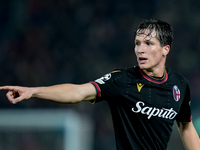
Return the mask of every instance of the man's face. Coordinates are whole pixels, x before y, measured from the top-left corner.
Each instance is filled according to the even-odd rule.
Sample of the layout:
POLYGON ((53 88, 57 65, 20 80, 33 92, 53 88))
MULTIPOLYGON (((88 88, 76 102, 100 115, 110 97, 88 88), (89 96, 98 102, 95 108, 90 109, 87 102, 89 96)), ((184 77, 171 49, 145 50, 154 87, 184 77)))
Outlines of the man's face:
POLYGON ((135 38, 135 53, 137 57, 138 65, 139 65, 141 69, 145 70, 152 71, 157 68, 164 67, 165 65, 165 58, 169 51, 169 47, 170 48, 168 45, 163 47, 161 47, 160 43, 156 38, 156 33, 154 30, 149 36, 149 30, 144 30, 146 31, 139 31, 135 38))

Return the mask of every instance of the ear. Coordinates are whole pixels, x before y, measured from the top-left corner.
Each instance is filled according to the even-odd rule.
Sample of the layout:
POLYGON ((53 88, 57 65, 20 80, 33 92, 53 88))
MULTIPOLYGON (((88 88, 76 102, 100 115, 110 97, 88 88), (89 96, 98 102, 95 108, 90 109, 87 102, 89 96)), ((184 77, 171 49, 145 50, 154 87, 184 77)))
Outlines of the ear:
POLYGON ((168 54, 170 50, 170 46, 168 45, 167 45, 163 47, 163 55, 166 56, 168 55, 166 54, 168 54))

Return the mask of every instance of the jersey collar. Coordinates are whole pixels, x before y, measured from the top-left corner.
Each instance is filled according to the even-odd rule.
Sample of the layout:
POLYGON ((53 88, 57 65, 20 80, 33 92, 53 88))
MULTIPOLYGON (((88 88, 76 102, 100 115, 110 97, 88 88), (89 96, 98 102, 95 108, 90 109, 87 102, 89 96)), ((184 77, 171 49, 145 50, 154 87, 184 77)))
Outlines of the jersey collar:
POLYGON ((167 82, 168 76, 166 69, 164 75, 164 76, 160 78, 149 76, 139 68, 139 70, 143 77, 149 81, 155 83, 160 84, 165 82, 166 80, 167 82))

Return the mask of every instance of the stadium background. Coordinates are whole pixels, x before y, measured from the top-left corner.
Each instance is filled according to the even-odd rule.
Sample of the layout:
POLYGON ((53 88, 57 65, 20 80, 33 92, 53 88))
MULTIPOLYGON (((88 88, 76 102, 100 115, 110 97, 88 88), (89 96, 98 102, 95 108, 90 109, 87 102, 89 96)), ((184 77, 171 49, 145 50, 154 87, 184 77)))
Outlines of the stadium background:
MULTIPOLYGON (((191 1, 189 0, 170 0, 166 1, 162 0, 145 0, 141 1, 131 0, 51 0, 2 0, 0 3, 0 66, 1 70, 0 77, 0 85, 42 86, 64 83, 84 83, 98 78, 116 68, 122 68, 131 66, 136 64, 133 48, 134 47, 133 36, 134 28, 142 19, 149 18, 158 18, 167 21, 173 26, 174 32, 174 42, 167 61, 167 65, 180 72, 186 76, 190 82, 192 101, 192 110, 194 113, 198 111, 200 106, 200 42, 200 1, 196 0, 191 1)), ((61 104, 33 99, 13 105, 8 102, 5 96, 6 91, 0 91, 0 109, 17 110, 24 110, 24 112, 33 109, 67 109, 74 110, 81 115, 87 115, 95 125, 93 146, 93 150, 112 150, 115 148, 112 124, 109 111, 107 104, 103 102, 95 105, 85 102, 73 105, 61 104)), ((199 134, 199 123, 195 124, 199 134)), ((198 115, 193 119, 198 120, 198 115)))

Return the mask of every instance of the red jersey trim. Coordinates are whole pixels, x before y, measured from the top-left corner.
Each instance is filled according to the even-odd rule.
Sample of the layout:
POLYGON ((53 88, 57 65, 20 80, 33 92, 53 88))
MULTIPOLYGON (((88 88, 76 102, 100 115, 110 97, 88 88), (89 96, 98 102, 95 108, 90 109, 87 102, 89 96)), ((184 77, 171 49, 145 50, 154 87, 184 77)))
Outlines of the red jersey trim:
POLYGON ((192 114, 189 119, 179 120, 176 121, 185 122, 190 122, 192 119, 192 114))
POLYGON ((97 83, 93 82, 90 82, 95 88, 96 89, 97 97, 101 97, 101 91, 97 83))
POLYGON ((149 76, 140 69, 139 70, 143 77, 149 81, 153 82, 154 83, 160 84, 165 82, 166 80, 167 82, 168 76, 166 69, 164 75, 161 79, 160 79, 153 77, 149 76))

